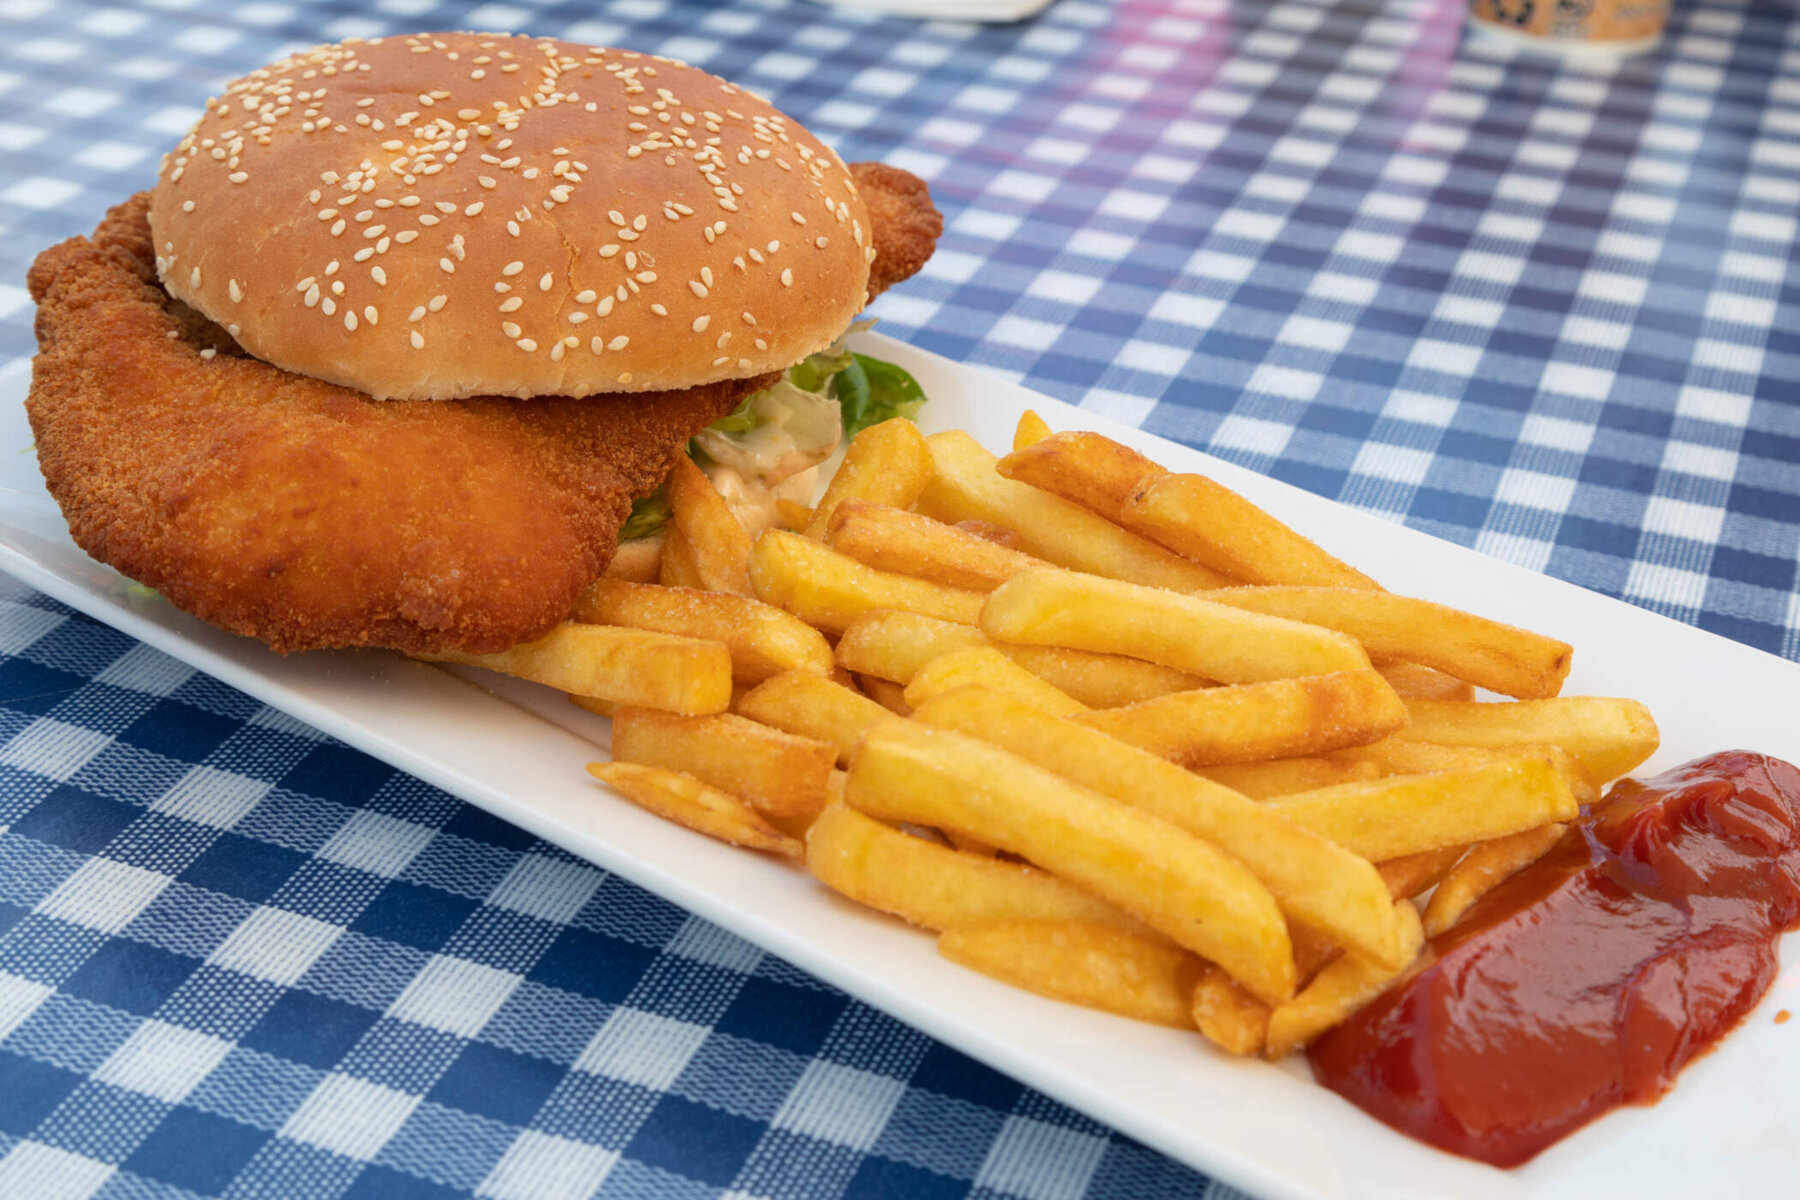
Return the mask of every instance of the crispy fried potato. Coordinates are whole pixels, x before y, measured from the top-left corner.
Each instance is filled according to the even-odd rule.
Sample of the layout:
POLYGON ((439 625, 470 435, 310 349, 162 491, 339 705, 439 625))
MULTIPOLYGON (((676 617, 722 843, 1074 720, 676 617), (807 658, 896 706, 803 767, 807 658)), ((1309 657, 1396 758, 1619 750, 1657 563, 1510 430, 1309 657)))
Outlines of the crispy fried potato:
POLYGON ((946 652, 967 646, 994 646, 1016 663, 1092 708, 1112 707, 1201 686, 1206 682, 1189 674, 1136 659, 1063 648, 992 642, 975 627, 896 610, 876 610, 864 614, 851 623, 839 640, 836 653, 839 663, 860 673, 907 684, 926 663, 946 652))
POLYGON ((1520 756, 1547 757, 1569 785, 1580 805, 1593 804, 1600 798, 1599 789, 1590 773, 1573 754, 1559 746, 1545 743, 1486 746, 1443 745, 1422 741, 1410 741, 1397 734, 1363 746, 1334 751, 1329 757, 1335 761, 1373 765, 1383 774, 1407 775, 1475 767, 1503 759, 1520 756))
POLYGON ((1468 848, 1465 844, 1454 844, 1388 860, 1375 864, 1394 900, 1415 898, 1435 887, 1456 864, 1468 848))
POLYGON ((1226 1052, 1238 1056, 1258 1054, 1265 1044, 1270 1014, 1270 1007, 1244 991, 1228 974, 1212 964, 1206 964, 1193 990, 1190 1009, 1193 1022, 1207 1039, 1226 1052))
POLYGON ((1040 995, 1151 1023, 1192 1029, 1188 997, 1201 966, 1198 959, 1160 939, 1152 940, 1107 924, 1074 920, 1029 920, 1005 919, 958 925, 941 933, 937 949, 945 958, 1040 995))
POLYGON ((807 670, 826 675, 833 669, 832 647, 816 629, 781 609, 754 599, 727 594, 603 579, 590 586, 578 600, 571 618, 579 622, 635 628, 723 642, 730 653, 734 680, 752 685, 788 670, 807 670))
POLYGON ((659 580, 663 550, 667 531, 660 530, 651 535, 621 541, 602 575, 603 579, 654 585, 659 580))
POLYGON ((852 758, 845 800, 872 817, 962 830, 1039 865, 1122 908, 1180 944, 1219 964, 1260 998, 1277 1002, 1293 992, 1294 966, 1286 926, 1270 892, 1237 860, 1170 824, 974 739, 895 720, 872 728, 852 758))
POLYGON ((1017 575, 990 594, 978 620, 983 632, 999 641, 1059 646, 1136 657, 1226 683, 1246 683, 1371 668, 1366 653, 1352 637, 1318 627, 1211 603, 1208 599, 1069 571, 1041 569, 1017 575))
POLYGON ((989 645, 975 645, 949 651, 925 665, 905 688, 904 701, 914 710, 931 697, 972 685, 984 686, 1010 695, 1036 707, 1060 716, 1070 716, 1089 711, 1087 707, 1017 664, 999 650, 989 645))
POLYGON ((1128 501, 1146 483, 1168 473, 1164 467, 1113 439, 1097 433, 1072 431, 1052 435, 1022 449, 1018 448, 998 461, 997 469, 1001 476, 1028 484, 1078 504, 1116 523, 1120 523, 1128 501))
POLYGON ((933 474, 933 460, 923 435, 909 418, 893 418, 865 428, 852 439, 804 531, 807 537, 822 541, 838 507, 849 500, 866 501, 903 510, 911 508, 933 474))
POLYGON ((1225 575, 1253 584, 1281 584, 1374 589, 1379 585, 1233 491, 1207 477, 1193 474, 1166 474, 1149 480, 1125 505, 1120 518, 1131 529, 1225 575))
POLYGON ((666 484, 672 515, 671 523, 688 549, 702 589, 746 596, 752 595, 746 565, 751 543, 746 531, 707 477, 687 454, 677 455, 666 484))
POLYGON ((897 684, 879 677, 858 675, 857 682, 867 695, 890 713, 903 717, 911 716, 912 708, 905 698, 904 689, 897 684))
POLYGON ((826 803, 827 787, 838 755, 832 743, 792 734, 737 715, 687 716, 627 706, 613 715, 612 752, 615 760, 685 772, 742 798, 767 817, 797 817, 817 812, 826 803))
POLYGON ((1574 819, 1579 808, 1567 783, 1545 757, 1520 756, 1469 769, 1354 783, 1272 799, 1266 803, 1274 811, 1370 860, 1380 862, 1443 847, 1500 837, 1551 822, 1574 819))
POLYGON ((1013 450, 1021 449, 1051 435, 1051 431, 1048 425, 1036 411, 1027 409, 1022 413, 1016 425, 1012 443, 1013 450))
POLYGON ((1323 968, 1308 986, 1290 1001, 1276 1005, 1270 1015, 1265 1052, 1270 1059, 1279 1059, 1306 1045, 1324 1031, 1342 1022, 1383 992, 1419 957, 1424 942, 1418 913, 1410 901, 1402 900, 1394 905, 1401 933, 1402 968, 1377 964, 1349 952, 1323 968))
POLYGON ((977 518, 1018 532, 1024 552, 1071 569, 1189 592, 1224 585, 1228 579, 1128 531, 1069 501, 999 475, 995 469, 997 459, 961 430, 936 434, 927 439, 933 456, 935 475, 918 502, 918 510, 947 523, 977 518))
POLYGON ((723 712, 731 701, 731 658, 724 643, 628 628, 566 622, 541 638, 490 654, 465 654, 457 652, 416 656, 424 660, 477 666, 540 683, 577 695, 691 714, 723 712))
POLYGON ((587 764, 589 772, 638 806, 690 829, 738 846, 799 858, 805 852, 801 842, 780 832, 743 800, 687 774, 656 767, 616 762, 587 764))
POLYGON ((671 522, 664 530, 662 551, 659 560, 659 571, 655 582, 663 586, 707 590, 699 570, 691 544, 676 525, 671 522))
POLYGON ((1454 926, 1477 900, 1507 879, 1544 856, 1562 839, 1566 826, 1560 823, 1551 823, 1475 845, 1439 882, 1425 911, 1423 924, 1426 937, 1432 937, 1454 926))
POLYGON ((1374 763, 1336 760, 1324 757, 1295 757, 1256 762, 1232 764, 1220 764, 1198 769, 1198 773, 1218 783, 1258 800, 1352 782, 1378 778, 1383 772, 1374 763))
POLYGON ((1381 591, 1340 587, 1257 587, 1219 590, 1207 594, 1209 602, 1333 629, 1357 639, 1371 655, 1398 658, 1424 665, 1488 690, 1522 698, 1555 697, 1568 673, 1573 649, 1567 643, 1434 603, 1381 591))
POLYGON ((1475 698, 1474 688, 1471 684, 1424 665, 1396 660, 1385 660, 1372 656, 1376 669, 1401 697, 1406 699, 1417 698, 1469 701, 1475 698))
POLYGON ((876 701, 833 680, 808 671, 794 671, 772 677, 742 696, 736 705, 739 715, 799 736, 827 742, 836 748, 840 764, 845 763, 867 729, 891 715, 876 701))
POLYGON ((968 688, 926 701, 914 715, 917 721, 985 740, 1220 847, 1250 869, 1270 891, 1286 913, 1380 959, 1395 952, 1389 895, 1372 865, 1281 817, 1272 809, 1114 739, 991 690, 968 688))
POLYGON ((1623 775, 1649 758, 1661 742, 1653 717, 1644 705, 1633 699, 1579 696, 1527 701, 1489 703, 1419 700, 1406 702, 1412 721, 1400 735, 1404 739, 1451 745, 1495 747, 1528 743, 1548 743, 1562 747, 1575 756, 1598 784, 1623 775))
POLYGON ((803 532, 812 520, 814 509, 798 502, 778 497, 775 503, 781 527, 790 531, 798 533, 803 532))
POLYGON ((1372 669, 1203 689, 1166 695, 1119 708, 1091 712, 1080 717, 1083 723, 1154 753, 1194 768, 1313 755, 1374 741, 1404 727, 1408 717, 1404 705, 1372 669))
POLYGON ((1050 874, 1026 864, 963 852, 900 831, 844 805, 829 805, 817 816, 806 836, 806 863, 823 884, 855 901, 931 930, 997 919, 1067 920, 1100 922, 1147 935, 1147 927, 1119 909, 1050 874))
POLYGON ((947 588, 922 580, 873 569, 812 540, 779 529, 769 529, 758 538, 750 553, 749 574, 758 597, 789 611, 828 634, 841 634, 858 615, 879 608, 901 609, 972 625, 978 620, 984 598, 981 594, 947 588))
POLYGON ((970 591, 988 592, 1015 574, 1049 564, 964 529, 896 508, 850 499, 839 506, 831 519, 825 540, 830 546, 872 567, 970 591))

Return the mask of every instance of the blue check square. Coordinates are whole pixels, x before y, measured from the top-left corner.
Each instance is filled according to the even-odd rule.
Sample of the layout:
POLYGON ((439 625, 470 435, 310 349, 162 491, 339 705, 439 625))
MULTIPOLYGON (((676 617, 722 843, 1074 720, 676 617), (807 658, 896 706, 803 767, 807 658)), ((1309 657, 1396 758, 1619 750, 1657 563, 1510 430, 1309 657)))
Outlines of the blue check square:
POLYGON ((11 832, 85 854, 97 853, 138 816, 141 810, 131 805, 108 799, 65 783, 56 787, 13 825, 11 832))
POLYGON ((151 1015, 201 966, 198 960, 134 941, 119 939, 101 945, 62 987, 67 995, 93 1001, 143 1016, 151 1015))
POLYGON ((264 901, 276 893, 307 860, 307 856, 291 850, 229 832, 222 832, 180 875, 181 882, 256 903, 264 901))
POLYGON ((205 1195, 219 1193, 238 1175, 270 1137, 268 1133, 238 1122, 190 1108, 176 1107, 138 1146, 123 1165, 129 1170, 205 1195))
POLYGON ((564 1069, 549 1061, 476 1042, 467 1045, 430 1091, 428 1098, 441 1104, 516 1125, 528 1125, 562 1078, 564 1069))

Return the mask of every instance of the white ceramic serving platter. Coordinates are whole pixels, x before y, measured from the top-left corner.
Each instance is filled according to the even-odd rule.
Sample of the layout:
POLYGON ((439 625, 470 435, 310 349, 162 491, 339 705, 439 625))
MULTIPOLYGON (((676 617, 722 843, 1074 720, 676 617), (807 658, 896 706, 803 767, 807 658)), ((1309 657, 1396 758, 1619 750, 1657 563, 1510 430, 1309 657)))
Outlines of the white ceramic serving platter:
MULTIPOLYGON (((41 487, 21 406, 25 375, 0 375, 0 569, 262 700, 694 911, 896 1017, 1155 1147, 1264 1200, 1451 1197, 1468 1200, 1793 1194, 1800 1172, 1800 1023, 1773 1024, 1778 1008, 1800 1008, 1800 935, 1785 939, 1786 966, 1770 995, 1719 1050, 1694 1064, 1660 1105, 1610 1114, 1520 1169, 1505 1173, 1434 1151, 1389 1130, 1309 1080, 1303 1064, 1228 1060, 1198 1038, 1024 995, 938 958, 931 938, 836 899, 792 867, 714 843, 635 809, 595 785, 582 769, 604 746, 607 726, 546 691, 518 683, 490 688, 378 651, 315 653, 285 658, 189 619, 80 553, 41 487)), ((1054 428, 1098 428, 1178 469, 1208 471, 1396 589, 1558 635, 1577 647, 1567 692, 1641 697, 1660 720, 1665 745, 1647 769, 1660 769, 1713 750, 1743 746, 1800 761, 1800 666, 1319 498, 872 333, 862 348, 910 368, 932 396, 921 421, 929 429, 964 427, 990 448, 1006 448, 1020 411, 1035 407, 1054 428)))

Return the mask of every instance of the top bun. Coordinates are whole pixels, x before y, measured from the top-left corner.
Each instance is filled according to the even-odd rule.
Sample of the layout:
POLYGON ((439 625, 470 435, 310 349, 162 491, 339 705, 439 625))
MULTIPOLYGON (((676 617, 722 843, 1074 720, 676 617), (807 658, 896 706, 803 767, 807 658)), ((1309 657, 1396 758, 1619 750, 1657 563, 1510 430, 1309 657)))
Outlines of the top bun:
POLYGON ((296 55, 232 83, 164 162, 150 212, 159 274, 169 292, 227 328, 246 351, 275 365, 384 398, 450 399, 482 394, 525 396, 675 389, 784 369, 838 337, 867 299, 871 226, 850 174, 832 150, 763 101, 705 72, 665 59, 532 37, 444 33, 330 44, 296 55))

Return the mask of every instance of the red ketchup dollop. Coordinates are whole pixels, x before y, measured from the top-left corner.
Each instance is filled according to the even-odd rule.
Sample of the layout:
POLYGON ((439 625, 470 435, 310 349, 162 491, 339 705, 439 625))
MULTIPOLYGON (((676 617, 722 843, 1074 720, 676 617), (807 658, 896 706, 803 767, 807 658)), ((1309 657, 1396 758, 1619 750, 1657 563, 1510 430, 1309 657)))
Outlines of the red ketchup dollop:
POLYGON ((1800 924, 1800 769, 1765 755, 1731 750, 1707 756, 1645 782, 1622 780, 1547 856, 1484 896, 1456 926, 1431 940, 1416 972, 1315 1043, 1308 1053, 1317 1079, 1387 1124, 1444 1150, 1502 1167, 1516 1166, 1613 1107, 1657 1100, 1686 1063, 1719 1041, 1765 993, 1776 975, 1778 934, 1800 924))

